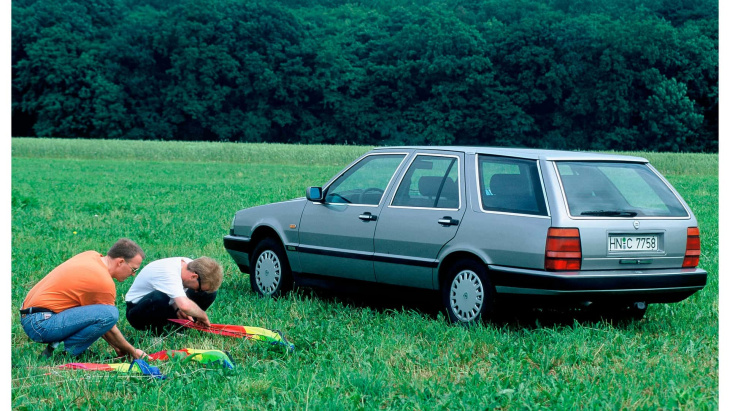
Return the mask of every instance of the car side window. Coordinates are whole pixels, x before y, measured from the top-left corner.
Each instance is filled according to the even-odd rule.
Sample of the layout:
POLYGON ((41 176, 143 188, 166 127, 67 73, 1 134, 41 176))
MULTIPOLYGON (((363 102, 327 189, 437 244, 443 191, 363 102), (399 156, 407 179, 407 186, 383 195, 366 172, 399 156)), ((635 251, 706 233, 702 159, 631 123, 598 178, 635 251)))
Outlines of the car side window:
POLYGON ((351 167, 334 181, 328 188, 325 197, 325 203, 343 203, 367 205, 378 205, 393 175, 404 158, 406 154, 382 154, 367 156, 351 167))
POLYGON ((391 204, 393 206, 431 208, 459 209, 459 166, 458 157, 446 156, 418 155, 411 164, 403 178, 391 204))
POLYGON ((532 160, 493 156, 479 155, 478 159, 480 191, 482 206, 483 210, 522 214, 537 215, 547 215, 547 211, 536 160, 532 160))

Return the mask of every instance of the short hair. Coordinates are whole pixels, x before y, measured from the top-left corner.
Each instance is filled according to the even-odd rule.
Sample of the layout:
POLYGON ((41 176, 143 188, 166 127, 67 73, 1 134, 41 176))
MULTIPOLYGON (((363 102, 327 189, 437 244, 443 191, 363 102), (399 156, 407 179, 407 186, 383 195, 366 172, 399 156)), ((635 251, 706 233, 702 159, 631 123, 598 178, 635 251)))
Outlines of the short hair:
POLYGON ((205 256, 196 259, 187 264, 187 269, 199 275, 201 286, 205 284, 208 286, 208 292, 217 291, 222 282, 222 267, 213 259, 205 256))
POLYGON ((112 258, 122 258, 126 261, 133 259, 135 256, 140 255, 144 260, 145 254, 139 245, 130 239, 126 238, 122 238, 117 241, 109 250, 106 255, 112 258))

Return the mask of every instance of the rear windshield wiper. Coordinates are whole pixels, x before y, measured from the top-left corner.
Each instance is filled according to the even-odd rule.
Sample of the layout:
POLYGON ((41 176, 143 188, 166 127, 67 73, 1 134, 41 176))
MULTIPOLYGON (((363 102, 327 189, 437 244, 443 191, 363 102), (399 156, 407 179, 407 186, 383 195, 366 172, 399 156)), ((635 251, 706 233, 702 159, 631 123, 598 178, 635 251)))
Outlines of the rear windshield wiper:
POLYGON ((581 215, 594 216, 600 216, 621 217, 635 217, 638 213, 634 211, 630 211, 608 210, 599 210, 595 211, 585 211, 581 213, 581 215))

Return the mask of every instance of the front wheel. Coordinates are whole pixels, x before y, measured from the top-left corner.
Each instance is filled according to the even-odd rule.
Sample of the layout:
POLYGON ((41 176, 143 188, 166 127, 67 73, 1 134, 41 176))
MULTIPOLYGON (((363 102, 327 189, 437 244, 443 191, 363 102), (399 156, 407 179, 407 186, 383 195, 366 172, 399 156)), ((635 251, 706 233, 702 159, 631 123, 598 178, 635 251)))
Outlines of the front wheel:
POLYGON ((453 265, 449 270, 447 280, 441 287, 442 301, 451 322, 466 325, 476 324, 493 313, 494 307, 494 293, 493 288, 483 264, 472 260, 462 260, 453 265))
POLYGON ((252 269, 250 275, 250 282, 252 290, 263 296, 276 297, 283 295, 292 289, 293 285, 293 281, 291 272, 286 255, 281 245, 276 241, 270 238, 266 238, 255 246, 250 265, 252 269))

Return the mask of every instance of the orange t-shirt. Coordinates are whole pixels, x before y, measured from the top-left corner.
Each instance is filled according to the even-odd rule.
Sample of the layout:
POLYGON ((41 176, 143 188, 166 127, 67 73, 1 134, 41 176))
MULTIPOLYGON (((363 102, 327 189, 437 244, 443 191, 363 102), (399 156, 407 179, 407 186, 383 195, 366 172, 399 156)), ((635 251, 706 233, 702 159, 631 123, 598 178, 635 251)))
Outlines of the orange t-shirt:
POLYGON ((31 307, 40 307, 52 310, 57 313, 74 307, 97 304, 115 305, 116 289, 114 282, 106 266, 102 260, 102 255, 95 251, 86 251, 71 258, 55 268, 31 289, 23 304, 23 309, 31 307))

